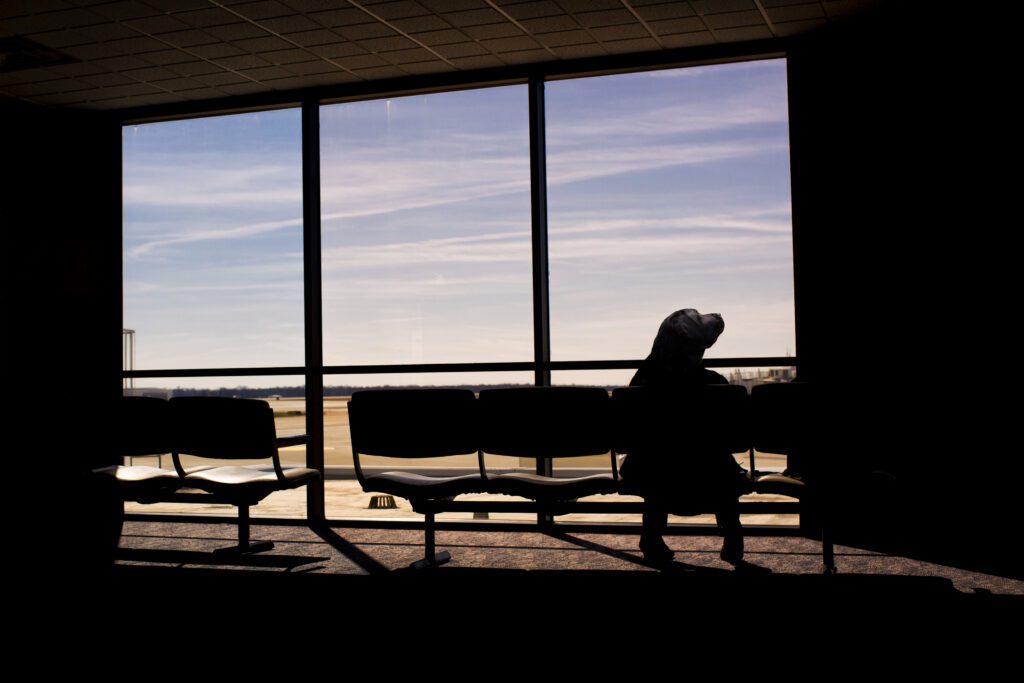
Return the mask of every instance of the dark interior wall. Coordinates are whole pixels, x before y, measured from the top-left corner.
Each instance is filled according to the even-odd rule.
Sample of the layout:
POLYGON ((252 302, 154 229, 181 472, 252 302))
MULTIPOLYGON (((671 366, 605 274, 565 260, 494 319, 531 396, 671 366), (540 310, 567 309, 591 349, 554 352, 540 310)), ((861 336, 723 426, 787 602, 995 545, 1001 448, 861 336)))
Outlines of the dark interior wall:
POLYGON ((909 11, 910 4, 890 3, 883 10, 839 30, 820 33, 795 45, 789 56, 798 343, 803 376, 832 386, 834 423, 829 439, 837 453, 859 464, 869 489, 859 496, 866 513, 852 516, 867 536, 909 552, 971 564, 1020 569, 1020 562, 1001 539, 1012 538, 1013 505, 1018 496, 1001 456, 1007 446, 996 425, 1009 417, 1005 400, 995 395, 1000 370, 992 355, 1003 321, 989 307, 1006 287, 984 271, 1000 269, 997 253, 1006 246, 991 238, 999 230, 1006 196, 1000 190, 1006 183, 991 151, 1009 143, 992 107, 1011 80, 1000 83, 983 52, 950 37, 981 34, 928 18, 926 11, 909 11))
POLYGON ((114 522, 118 501, 107 492, 96 492, 87 474, 90 466, 111 461, 114 404, 120 392, 121 261, 120 128, 116 121, 90 115, 4 106, 0 111, 2 118, 2 198, 0 202, 4 243, 6 350, 4 375, 14 400, 9 425, 15 443, 8 442, 7 454, 22 470, 41 476, 21 492, 29 497, 22 508, 69 536, 62 548, 84 560, 94 555, 89 537, 114 522))

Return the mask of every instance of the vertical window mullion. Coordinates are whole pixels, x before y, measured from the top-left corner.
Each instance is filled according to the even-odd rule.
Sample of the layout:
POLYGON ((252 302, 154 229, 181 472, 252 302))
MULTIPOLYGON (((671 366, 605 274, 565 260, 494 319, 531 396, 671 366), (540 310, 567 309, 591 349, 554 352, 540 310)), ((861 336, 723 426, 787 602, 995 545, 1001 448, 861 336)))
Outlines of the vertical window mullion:
MULTIPOLYGON (((306 466, 324 472, 323 367, 322 337, 320 162, 319 101, 312 99, 302 102, 303 211, 304 307, 306 432, 308 437, 306 452, 306 466)), ((307 487, 307 517, 310 523, 325 520, 324 483, 323 478, 307 487)))
MULTIPOLYGON (((548 255, 546 152, 544 104, 544 78, 533 76, 529 82, 529 107, 530 137, 532 251, 533 285, 534 345, 535 386, 551 386, 550 353, 548 255)), ((553 476, 552 460, 538 458, 536 464, 536 473, 546 476, 553 476)), ((538 523, 553 523, 552 516, 538 513, 538 523)))

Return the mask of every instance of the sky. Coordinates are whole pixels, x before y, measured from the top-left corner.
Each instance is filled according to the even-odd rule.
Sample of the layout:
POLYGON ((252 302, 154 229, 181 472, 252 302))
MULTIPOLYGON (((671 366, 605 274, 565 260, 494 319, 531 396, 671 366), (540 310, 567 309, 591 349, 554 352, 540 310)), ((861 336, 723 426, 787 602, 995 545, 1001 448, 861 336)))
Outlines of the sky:
MULTIPOLYGON (((795 355, 787 108, 784 60, 764 61, 551 82, 545 85, 552 355, 555 360, 631 359, 645 357, 662 318, 681 307, 723 314, 727 328, 707 357, 795 355)), ((321 182, 324 360, 326 364, 529 361, 532 356, 529 142, 526 86, 508 86, 322 106, 321 111, 321 182)), ((137 369, 302 365, 303 349, 300 113, 287 110, 131 126, 124 128, 124 327, 136 330, 137 369)), ((621 383, 623 373, 559 373, 561 382, 621 383)), ((192 382, 199 386, 256 385, 255 378, 214 378, 192 382)), ((498 374, 466 381, 530 381, 530 376, 498 374)), ((365 377, 327 378, 328 385, 372 381, 365 377)), ((186 385, 180 380, 144 380, 147 384, 186 385)), ((454 381, 420 376, 411 382, 454 381)))

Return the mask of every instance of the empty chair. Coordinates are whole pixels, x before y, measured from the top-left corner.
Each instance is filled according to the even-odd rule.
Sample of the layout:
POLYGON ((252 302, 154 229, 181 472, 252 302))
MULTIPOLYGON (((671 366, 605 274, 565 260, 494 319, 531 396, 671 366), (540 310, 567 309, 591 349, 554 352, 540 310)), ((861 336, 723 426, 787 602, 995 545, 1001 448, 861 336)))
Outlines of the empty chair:
POLYGON ((435 553, 435 514, 430 502, 450 500, 460 494, 484 491, 483 480, 479 474, 456 476, 430 476, 402 471, 390 471, 368 474, 362 467, 360 456, 367 455, 417 459, 473 454, 478 454, 476 399, 472 391, 451 389, 417 389, 413 390, 373 390, 354 392, 348 407, 354 465, 357 477, 364 491, 392 494, 408 499, 415 511, 425 515, 425 558, 412 566, 419 568, 439 565, 451 559, 447 551, 435 553))
MULTIPOLYGON (((171 453, 173 449, 171 434, 171 416, 169 402, 160 398, 136 396, 122 396, 119 401, 115 434, 117 457, 158 456, 171 453)), ((184 482, 177 471, 148 465, 116 465, 93 470, 98 475, 113 478, 122 499, 144 503, 155 502, 165 495, 178 489, 184 482)))
POLYGON ((760 452, 787 455, 787 467, 784 473, 752 471, 755 492, 780 494, 800 499, 805 506, 801 513, 802 517, 812 512, 820 517, 823 561, 826 573, 835 573, 834 552, 830 529, 829 490, 832 481, 831 464, 823 456, 819 435, 822 429, 825 407, 817 385, 804 382, 761 384, 751 390, 753 448, 760 452))
POLYGON ((320 478, 319 470, 302 467, 281 467, 278 448, 305 443, 306 436, 277 438, 273 410, 266 401, 218 397, 174 397, 170 402, 172 412, 174 441, 173 459, 175 467, 187 486, 197 488, 212 494, 216 500, 223 501, 238 507, 238 545, 222 551, 239 552, 259 552, 273 547, 273 542, 249 543, 249 508, 275 491, 298 488, 320 478), (225 460, 260 459, 269 461, 264 465, 210 467, 197 471, 186 471, 179 460, 182 455, 225 460))
POLYGON ((480 447, 483 453, 537 459, 576 457, 610 454, 611 472, 577 477, 557 477, 525 472, 488 474, 481 457, 481 472, 488 479, 488 491, 527 498, 542 502, 571 501, 588 495, 615 493, 617 488, 617 468, 611 445, 609 422, 609 397, 606 389, 591 387, 529 387, 480 391, 481 430, 482 434, 480 447))

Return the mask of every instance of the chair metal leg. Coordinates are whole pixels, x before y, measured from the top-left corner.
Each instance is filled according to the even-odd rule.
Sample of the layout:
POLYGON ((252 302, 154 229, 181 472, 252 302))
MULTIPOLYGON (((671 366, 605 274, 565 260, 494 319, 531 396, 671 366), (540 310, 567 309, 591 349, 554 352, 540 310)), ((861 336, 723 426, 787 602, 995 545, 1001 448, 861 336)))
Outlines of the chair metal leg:
POLYGON ((250 518, 248 505, 238 505, 238 542, 237 546, 218 549, 213 552, 217 554, 249 554, 261 552, 272 549, 274 545, 273 541, 268 541, 253 543, 250 542, 250 518))
POLYGON ((435 514, 432 512, 424 512, 425 520, 424 543, 425 555, 423 559, 415 562, 410 565, 411 569, 422 570, 439 566, 450 561, 452 555, 447 551, 435 552, 435 514))

